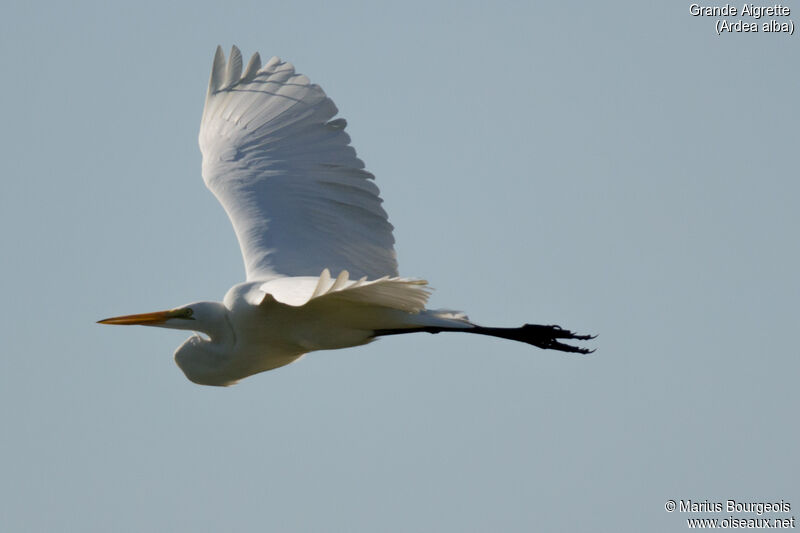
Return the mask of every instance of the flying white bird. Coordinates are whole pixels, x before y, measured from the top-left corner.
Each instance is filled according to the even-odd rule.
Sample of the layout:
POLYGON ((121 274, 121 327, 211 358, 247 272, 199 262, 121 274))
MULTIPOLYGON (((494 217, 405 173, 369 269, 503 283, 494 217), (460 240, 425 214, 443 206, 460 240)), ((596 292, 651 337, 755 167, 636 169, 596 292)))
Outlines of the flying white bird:
POLYGON ((590 340, 592 336, 575 334, 557 326, 527 325, 517 328, 492 328, 475 325, 461 312, 425 309, 429 293, 426 280, 398 277, 392 230, 376 185, 351 146, 344 118, 333 119, 338 110, 321 88, 295 72, 292 65, 274 57, 263 65, 257 52, 244 69, 240 51, 234 45, 227 63, 220 47, 216 50, 199 134, 204 182, 224 207, 234 227, 244 260, 247 281, 231 288, 221 302, 198 302, 165 311, 108 318, 99 323, 125 325, 135 324, 198 331, 175 351, 175 361, 189 379, 198 384, 227 386, 248 376, 289 364, 308 352, 363 345, 381 336, 418 332, 459 332, 483 334, 527 343, 542 348, 585 354, 591 351, 562 343, 564 339, 590 340))

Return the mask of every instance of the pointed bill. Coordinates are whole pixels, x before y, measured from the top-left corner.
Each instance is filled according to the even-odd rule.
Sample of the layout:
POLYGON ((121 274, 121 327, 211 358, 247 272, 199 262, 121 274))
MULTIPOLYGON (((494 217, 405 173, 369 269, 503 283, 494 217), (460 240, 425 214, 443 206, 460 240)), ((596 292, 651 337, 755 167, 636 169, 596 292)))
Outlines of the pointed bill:
POLYGON ((181 310, 168 310, 166 311, 161 311, 139 314, 126 315, 99 320, 98 323, 102 324, 121 325, 152 325, 161 324, 172 318, 181 317, 181 310))

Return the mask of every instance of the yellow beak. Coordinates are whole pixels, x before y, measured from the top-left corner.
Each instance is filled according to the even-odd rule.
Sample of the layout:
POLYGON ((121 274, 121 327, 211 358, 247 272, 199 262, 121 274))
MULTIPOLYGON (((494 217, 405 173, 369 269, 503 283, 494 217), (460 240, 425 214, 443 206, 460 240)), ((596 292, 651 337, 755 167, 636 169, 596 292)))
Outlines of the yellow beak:
POLYGON ((97 322, 101 324, 124 325, 152 325, 164 323, 171 318, 182 316, 180 310, 168 310, 139 314, 127 315, 100 320, 97 322))

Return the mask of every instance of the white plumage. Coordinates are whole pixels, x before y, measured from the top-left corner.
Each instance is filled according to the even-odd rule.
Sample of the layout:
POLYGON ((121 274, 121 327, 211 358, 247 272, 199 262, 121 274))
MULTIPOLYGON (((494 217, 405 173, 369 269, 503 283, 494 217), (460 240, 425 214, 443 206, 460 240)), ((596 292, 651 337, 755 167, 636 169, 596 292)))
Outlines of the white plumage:
POLYGON ((164 311, 104 319, 100 323, 125 325, 138 324, 202 332, 188 339, 175 353, 175 360, 191 381, 211 385, 228 385, 250 375, 284 365, 311 351, 340 348, 368 343, 379 336, 415 332, 463 331, 517 340, 545 348, 585 354, 588 350, 563 344, 556 339, 589 339, 554 326, 524 326, 520 328, 486 328, 472 324, 462 312, 424 309, 430 292, 425 280, 398 277, 392 229, 372 177, 349 143, 345 119, 334 119, 338 109, 321 88, 295 72, 293 66, 274 57, 262 66, 257 52, 243 70, 242 54, 234 46, 227 62, 219 46, 215 55, 199 134, 203 179, 229 215, 241 248, 247 281, 232 288, 221 302, 199 302, 164 311))

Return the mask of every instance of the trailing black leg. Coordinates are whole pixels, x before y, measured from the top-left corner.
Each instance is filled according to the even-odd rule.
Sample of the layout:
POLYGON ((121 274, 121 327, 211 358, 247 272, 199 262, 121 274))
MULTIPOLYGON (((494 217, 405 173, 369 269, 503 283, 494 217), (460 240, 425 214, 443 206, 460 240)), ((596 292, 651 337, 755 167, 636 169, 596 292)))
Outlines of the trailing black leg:
POLYGON ((584 348, 580 348, 559 342, 559 340, 591 340, 597 336, 587 335, 577 335, 556 325, 542 325, 526 324, 517 328, 504 328, 486 327, 474 325, 466 328, 427 326, 405 329, 395 329, 375 330, 374 337, 408 333, 423 332, 435 334, 442 332, 456 332, 486 335, 522 342, 544 349, 551 349, 566 352, 588 354, 595 351, 584 348))

